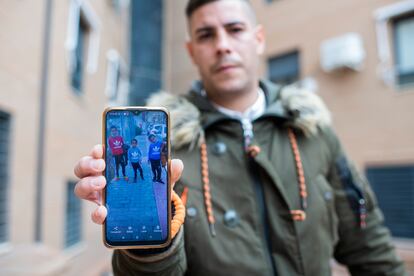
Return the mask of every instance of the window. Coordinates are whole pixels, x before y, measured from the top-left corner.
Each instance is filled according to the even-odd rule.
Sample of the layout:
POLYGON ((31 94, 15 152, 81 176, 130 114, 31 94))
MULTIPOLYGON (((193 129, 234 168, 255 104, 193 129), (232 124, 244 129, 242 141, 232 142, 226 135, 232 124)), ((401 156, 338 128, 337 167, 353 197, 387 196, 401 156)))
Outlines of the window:
POLYGON ((403 86, 409 84, 414 84, 414 18, 414 14, 398 18, 393 21, 394 47, 394 60, 396 72, 396 80, 399 85, 403 86))
POLYGON ((414 54, 412 50, 414 47, 414 1, 409 0, 399 1, 376 10, 374 14, 376 21, 377 44, 379 61, 379 71, 382 79, 387 85, 401 87, 414 84, 414 54), (394 50, 392 53, 391 49, 391 45, 394 50))
POLYGON ((75 196, 74 192, 74 188, 77 182, 69 181, 67 185, 66 206, 66 218, 65 223, 66 221, 65 230, 65 249, 80 242, 81 240, 82 219, 81 204, 81 200, 75 196))
POLYGON ((373 167, 366 169, 366 174, 378 199, 378 203, 385 216, 385 225, 390 229, 393 236, 405 238, 414 238, 414 165, 408 166, 395 166, 373 167))
POLYGON ((67 34, 65 45, 67 56, 67 63, 70 82, 72 87, 75 92, 80 93, 83 91, 84 77, 85 72, 91 74, 95 73, 98 65, 99 47, 100 34, 99 33, 100 24, 97 16, 87 0, 71 0, 70 3, 67 34), (86 45, 88 46, 86 50, 86 45))
POLYGON ((84 46, 86 38, 87 32, 87 27, 85 23, 83 22, 81 18, 79 18, 78 27, 78 34, 76 47, 74 52, 75 58, 74 66, 73 70, 71 74, 71 84, 74 89, 77 93, 82 93, 83 76, 84 60, 84 46))
POLYGON ((268 62, 268 70, 269 78, 272 82, 277 83, 282 85, 286 85, 291 84, 299 80, 299 51, 294 51, 285 54, 270 58, 268 62))
POLYGON ((129 95, 129 82, 128 77, 129 77, 126 63, 115 49, 110 49, 107 53, 107 68, 106 87, 105 91, 109 102, 108 106, 119 105, 128 105, 129 95))
POLYGON ((122 9, 129 5, 129 0, 108 0, 108 3, 118 12, 122 9))
POLYGON ((10 116, 4 112, 0 112, 0 243, 6 242, 8 239, 8 197, 8 193, 9 165, 10 160, 9 156, 10 144, 10 116))

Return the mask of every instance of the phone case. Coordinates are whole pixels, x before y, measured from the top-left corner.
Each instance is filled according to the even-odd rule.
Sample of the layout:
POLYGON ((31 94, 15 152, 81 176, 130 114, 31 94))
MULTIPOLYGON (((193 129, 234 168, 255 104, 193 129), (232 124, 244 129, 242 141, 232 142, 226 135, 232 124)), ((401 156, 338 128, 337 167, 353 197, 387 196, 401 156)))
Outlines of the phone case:
MULTIPOLYGON (((106 236, 106 229, 107 225, 106 220, 102 226, 102 232, 103 242, 106 247, 113 249, 152 249, 163 248, 167 246, 171 243, 171 177, 171 169, 170 146, 170 117, 169 113, 167 109, 163 107, 125 107, 122 106, 118 107, 110 107, 105 109, 103 113, 102 126, 102 139, 104 147, 104 153, 103 157, 106 162, 106 147, 107 143, 106 124, 107 113, 111 111, 161 111, 166 113, 167 117, 167 147, 168 151, 167 156, 167 171, 168 175, 167 182, 167 210, 167 227, 167 238, 165 242, 158 244, 144 244, 140 245, 132 244, 117 245, 111 244, 108 240, 106 236)), ((107 185, 103 192, 103 205, 107 205, 107 185)), ((104 175, 106 178, 106 172, 107 168, 105 168, 104 175)))

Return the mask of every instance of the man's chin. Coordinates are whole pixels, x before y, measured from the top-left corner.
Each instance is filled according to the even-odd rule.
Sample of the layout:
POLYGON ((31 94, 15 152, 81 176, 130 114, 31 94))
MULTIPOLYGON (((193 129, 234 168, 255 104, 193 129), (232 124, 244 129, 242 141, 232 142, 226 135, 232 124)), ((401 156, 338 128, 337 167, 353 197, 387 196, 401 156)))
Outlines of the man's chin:
POLYGON ((221 87, 217 89, 217 91, 219 95, 224 97, 229 96, 233 96, 240 95, 246 92, 246 91, 245 87, 239 86, 224 86, 226 87, 221 87))
POLYGON ((230 80, 221 81, 214 84, 215 90, 220 93, 226 94, 239 93, 245 90, 246 90, 247 86, 245 82, 239 79, 228 79, 230 80))

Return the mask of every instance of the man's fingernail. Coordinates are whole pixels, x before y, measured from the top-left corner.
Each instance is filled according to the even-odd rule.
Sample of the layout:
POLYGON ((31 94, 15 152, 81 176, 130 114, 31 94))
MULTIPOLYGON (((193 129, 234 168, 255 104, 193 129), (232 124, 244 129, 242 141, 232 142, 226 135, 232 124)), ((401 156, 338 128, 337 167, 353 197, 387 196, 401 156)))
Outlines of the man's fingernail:
POLYGON ((101 185, 101 181, 100 183, 99 178, 96 178, 91 180, 92 181, 92 185, 96 186, 100 186, 101 185))
POLYGON ((98 170, 102 170, 104 166, 104 164, 103 160, 95 160, 93 164, 94 169, 98 170))

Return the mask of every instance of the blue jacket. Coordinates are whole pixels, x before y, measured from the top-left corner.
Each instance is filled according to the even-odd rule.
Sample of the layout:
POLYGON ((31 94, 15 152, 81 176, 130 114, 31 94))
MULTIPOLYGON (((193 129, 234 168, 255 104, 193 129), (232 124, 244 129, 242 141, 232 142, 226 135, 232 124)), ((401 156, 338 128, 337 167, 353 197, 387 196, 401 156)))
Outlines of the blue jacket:
POLYGON ((160 160, 161 158, 161 151, 162 143, 158 141, 157 142, 151 143, 149 147, 148 158, 150 160, 160 160))
POLYGON ((139 148, 137 147, 131 147, 128 151, 128 157, 132 164, 133 163, 137 163, 141 161, 142 155, 142 154, 139 148))

